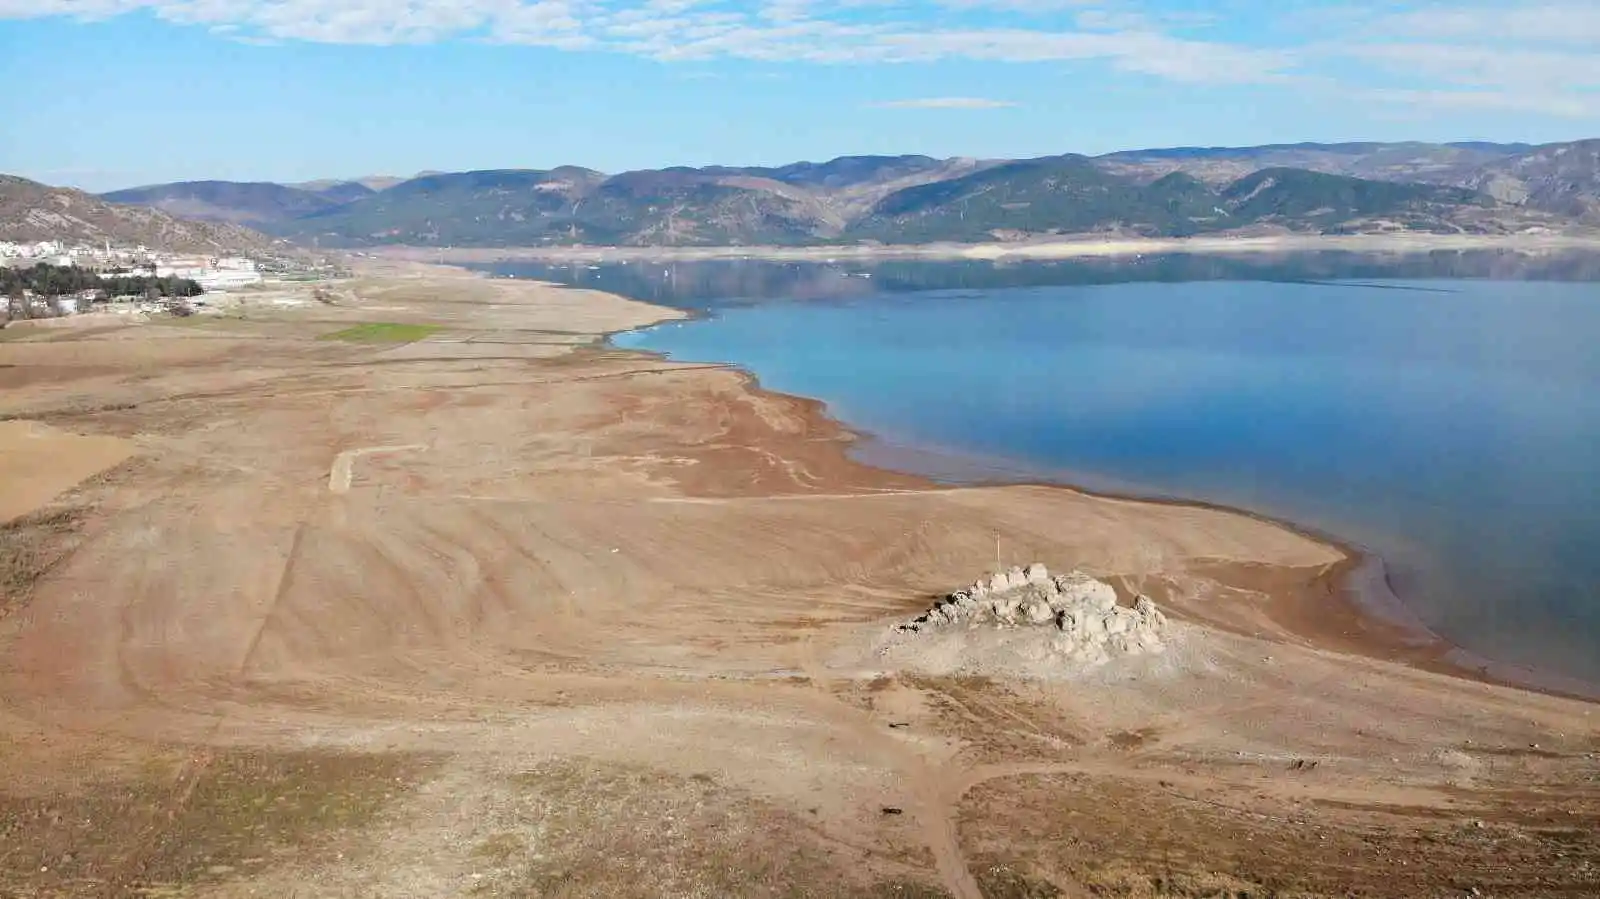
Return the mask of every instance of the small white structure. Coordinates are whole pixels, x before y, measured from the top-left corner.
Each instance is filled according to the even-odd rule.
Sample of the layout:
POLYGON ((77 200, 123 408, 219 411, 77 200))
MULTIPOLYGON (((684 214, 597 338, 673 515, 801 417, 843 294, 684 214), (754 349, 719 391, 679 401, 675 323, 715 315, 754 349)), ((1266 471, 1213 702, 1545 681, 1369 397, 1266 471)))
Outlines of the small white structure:
POLYGON ((157 264, 154 273, 159 277, 175 277, 193 280, 208 290, 224 290, 259 283, 263 280, 254 261, 244 257, 226 257, 214 259, 175 257, 157 264))
POLYGON ((218 289, 222 290, 260 283, 263 279, 259 273, 253 270, 226 270, 212 269, 204 272, 194 278, 201 286, 209 290, 218 289))

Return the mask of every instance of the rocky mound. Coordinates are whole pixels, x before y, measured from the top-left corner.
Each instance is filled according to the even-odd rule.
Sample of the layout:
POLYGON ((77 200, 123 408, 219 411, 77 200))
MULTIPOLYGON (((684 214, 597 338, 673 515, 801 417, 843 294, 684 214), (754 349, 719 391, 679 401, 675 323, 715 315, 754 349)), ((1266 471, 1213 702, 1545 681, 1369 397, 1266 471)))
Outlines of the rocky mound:
POLYGON ((999 629, 1032 628, 1049 635, 1048 650, 1084 667, 1101 664, 1116 656, 1161 653, 1169 622, 1148 597, 1140 596, 1131 608, 1119 605, 1114 588, 1079 571, 1052 577, 1044 565, 1037 564, 1002 572, 950 594, 923 615, 894 628, 900 634, 927 635, 989 625, 999 629))

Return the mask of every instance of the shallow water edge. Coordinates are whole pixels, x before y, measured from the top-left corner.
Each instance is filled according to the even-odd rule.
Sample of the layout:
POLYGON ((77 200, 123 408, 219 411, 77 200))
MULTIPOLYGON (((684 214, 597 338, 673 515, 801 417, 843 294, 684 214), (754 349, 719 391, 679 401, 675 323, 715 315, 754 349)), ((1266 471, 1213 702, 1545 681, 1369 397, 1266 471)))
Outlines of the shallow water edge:
MULTIPOLYGON (((1552 671, 1490 659, 1454 642, 1433 630, 1401 597, 1391 581, 1388 567, 1378 550, 1313 526, 1239 506, 1147 491, 1132 484, 1107 485, 1094 478, 1079 478, 1069 471, 1039 472, 1031 466, 926 444, 914 444, 876 434, 841 417, 827 400, 765 388, 758 373, 738 363, 715 362, 741 374, 750 390, 802 401, 838 427, 850 442, 845 454, 856 463, 881 470, 922 477, 949 487, 1041 487, 1112 500, 1203 509, 1243 516, 1279 527, 1331 547, 1344 556, 1344 561, 1330 568, 1320 579, 1327 587, 1327 602, 1342 604, 1354 612, 1362 624, 1363 637, 1349 641, 1359 654, 1465 679, 1526 689, 1557 696, 1600 703, 1600 685, 1552 671)), ((617 344, 665 325, 659 323, 605 335, 607 350, 687 363, 666 351, 617 344)), ((678 323, 715 318, 717 310, 697 309, 678 323)))

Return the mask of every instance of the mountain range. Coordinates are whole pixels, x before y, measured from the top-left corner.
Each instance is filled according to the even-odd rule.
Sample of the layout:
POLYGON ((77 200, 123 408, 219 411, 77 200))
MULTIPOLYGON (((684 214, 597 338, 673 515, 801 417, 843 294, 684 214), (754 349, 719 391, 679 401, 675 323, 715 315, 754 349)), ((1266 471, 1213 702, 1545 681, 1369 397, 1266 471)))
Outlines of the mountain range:
POLYGON ((332 248, 373 246, 710 245, 970 242, 1082 233, 1164 236, 1222 233, 1431 231, 1453 233, 1496 233, 1600 226, 1600 143, 1599 139, 1558 144, 1412 143, 1286 144, 1236 148, 1175 148, 1125 151, 1092 157, 1070 154, 1021 160, 940 159, 924 156, 852 156, 773 167, 680 167, 609 174, 582 167, 422 173, 407 180, 383 176, 291 184, 202 181, 147 186, 101 194, 99 199, 126 209, 156 209, 174 217, 251 228, 300 243, 332 248))

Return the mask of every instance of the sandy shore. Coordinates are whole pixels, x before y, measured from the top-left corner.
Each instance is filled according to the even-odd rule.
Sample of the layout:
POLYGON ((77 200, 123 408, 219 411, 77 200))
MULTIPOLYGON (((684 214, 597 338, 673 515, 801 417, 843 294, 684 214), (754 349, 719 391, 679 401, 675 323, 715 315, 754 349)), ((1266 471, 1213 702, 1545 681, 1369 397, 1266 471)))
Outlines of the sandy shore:
POLYGON ((1409 254, 1443 251, 1506 250, 1532 254, 1600 249, 1600 234, 1447 235, 1406 233, 1402 234, 1333 236, 1302 234, 1177 238, 1103 238, 1090 235, 1003 243, 806 247, 747 246, 719 247, 581 247, 471 248, 386 247, 365 251, 376 257, 408 261, 482 264, 503 261, 593 262, 647 260, 707 261, 745 258, 780 261, 864 261, 901 259, 1018 261, 1119 257, 1164 254, 1270 254, 1300 252, 1341 252, 1409 254))
POLYGON ((44 436, 132 454, 128 461, 44 497, 7 493, 0 659, 0 813, 0 894, 758 896, 1268 895, 1581 895, 1600 887, 1600 735, 1591 704, 1435 673, 1337 591, 1350 555, 1324 540, 1229 510, 1125 500, 1043 485, 949 488, 851 460, 851 436, 815 402, 761 391, 745 373, 608 349, 603 335, 678 314, 613 296, 391 261, 334 287, 334 305, 242 307, 233 317, 2 332, 0 413, 44 436), (1041 678, 890 667, 871 648, 887 626, 995 565, 1040 561, 1152 595, 1181 622, 1166 655, 1041 678), (394 344, 328 339, 359 322, 439 325, 426 339, 394 344))

